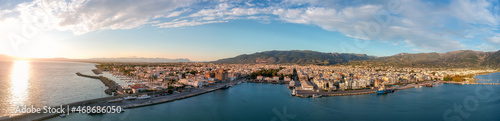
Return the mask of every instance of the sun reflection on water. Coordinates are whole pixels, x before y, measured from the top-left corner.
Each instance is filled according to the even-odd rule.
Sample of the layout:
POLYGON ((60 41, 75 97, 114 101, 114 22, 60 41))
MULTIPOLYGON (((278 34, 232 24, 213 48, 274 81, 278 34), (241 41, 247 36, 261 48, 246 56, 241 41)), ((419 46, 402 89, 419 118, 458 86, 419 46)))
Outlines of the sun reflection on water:
POLYGON ((12 68, 10 76, 10 98, 9 102, 11 103, 11 106, 27 105, 28 104, 24 104, 28 101, 29 96, 28 93, 29 82, 30 70, 30 61, 20 60, 16 60, 13 65, 12 68))

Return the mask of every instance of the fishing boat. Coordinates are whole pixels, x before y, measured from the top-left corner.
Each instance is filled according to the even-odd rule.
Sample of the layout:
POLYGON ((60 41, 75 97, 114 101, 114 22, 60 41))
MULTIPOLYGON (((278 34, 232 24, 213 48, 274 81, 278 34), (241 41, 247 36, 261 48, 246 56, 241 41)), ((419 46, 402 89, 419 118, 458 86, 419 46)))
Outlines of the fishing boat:
POLYGON ((124 100, 120 98, 117 99, 109 100, 108 99, 107 103, 113 103, 122 102, 124 100))
POLYGON ((151 97, 147 95, 142 95, 138 97, 135 99, 140 99, 138 100, 145 99, 149 99, 151 97))
POLYGON ((433 85, 431 84, 425 84, 426 87, 433 87, 433 85))
POLYGON ((388 92, 385 87, 381 87, 375 92, 378 94, 387 94, 388 92))
POLYGON ((127 96, 129 97, 124 97, 125 100, 132 100, 137 99, 137 96, 127 96))

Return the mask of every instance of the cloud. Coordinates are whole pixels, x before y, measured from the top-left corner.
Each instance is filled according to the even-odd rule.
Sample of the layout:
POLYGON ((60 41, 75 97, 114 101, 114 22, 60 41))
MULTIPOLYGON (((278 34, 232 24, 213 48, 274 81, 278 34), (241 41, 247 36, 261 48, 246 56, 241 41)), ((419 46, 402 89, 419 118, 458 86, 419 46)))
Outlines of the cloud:
POLYGON ((490 38, 488 38, 489 41, 493 43, 500 44, 500 34, 496 34, 496 35, 490 38))
POLYGON ((325 30, 339 32, 354 39, 371 40, 393 43, 405 43, 410 47, 420 50, 445 51, 471 48, 460 41, 465 40, 494 43, 499 43, 498 27, 500 19, 498 2, 482 0, 469 1, 471 0, 451 1, 447 3, 436 3, 416 0, 412 1, 347 1, 293 0, 271 1, 247 1, 239 0, 227 1, 223 0, 217 1, 195 0, 151 0, 145 1, 123 0, 76 0, 72 1, 62 0, 36 0, 19 4, 13 10, 0 10, 0 19, 12 18, 25 22, 30 22, 37 26, 62 31, 70 31, 76 34, 83 34, 94 31, 124 29, 130 29, 149 25, 161 28, 170 28, 228 22, 234 20, 255 20, 263 23, 276 22, 303 24, 320 27, 325 30))
POLYGON ((191 0, 167 0, 169 1, 159 0, 138 1, 130 0, 91 0, 83 1, 77 0, 73 1, 55 0, 36 0, 31 2, 18 4, 15 11, 20 13, 18 20, 31 22, 36 21, 31 19, 35 17, 38 19, 44 19, 42 24, 48 28, 64 31, 69 30, 76 34, 83 34, 88 32, 101 30, 130 29, 153 23, 156 22, 151 20, 159 16, 171 17, 178 16, 182 12, 171 12, 177 9, 191 5, 195 1, 191 0))

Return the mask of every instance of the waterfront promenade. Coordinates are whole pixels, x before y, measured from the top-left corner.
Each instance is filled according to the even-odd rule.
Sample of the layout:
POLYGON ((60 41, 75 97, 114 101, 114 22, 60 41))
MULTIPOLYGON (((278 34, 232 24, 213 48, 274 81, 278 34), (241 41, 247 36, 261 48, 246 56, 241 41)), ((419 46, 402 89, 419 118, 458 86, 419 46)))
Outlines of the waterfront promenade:
MULTIPOLYGON (((63 107, 67 107, 67 106, 71 107, 84 106, 120 106, 125 109, 152 105, 157 104, 174 101, 199 95, 220 89, 226 85, 236 85, 245 80, 243 79, 238 79, 238 80, 229 82, 219 83, 207 87, 199 88, 193 88, 189 90, 191 91, 176 93, 172 93, 171 95, 161 96, 156 97, 152 94, 150 99, 137 100, 124 100, 118 103, 107 103, 108 99, 109 100, 126 97, 127 96, 131 96, 135 95, 135 96, 149 93, 144 93, 128 95, 124 95, 94 99, 76 102, 68 104, 64 104, 63 107)), ((10 117, 7 119, 1 119, 0 121, 25 121, 42 120, 51 118, 60 115, 56 113, 52 114, 23 114, 15 116, 10 117)), ((51 106, 54 107, 59 107, 57 106, 51 106)))

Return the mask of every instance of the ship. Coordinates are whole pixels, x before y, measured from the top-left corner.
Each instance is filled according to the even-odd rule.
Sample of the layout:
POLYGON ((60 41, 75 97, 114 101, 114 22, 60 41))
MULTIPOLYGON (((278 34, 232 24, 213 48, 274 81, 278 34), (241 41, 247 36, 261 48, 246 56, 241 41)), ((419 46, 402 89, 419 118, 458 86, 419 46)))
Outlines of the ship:
POLYGON ((315 98, 319 98, 323 96, 319 94, 318 94, 316 94, 311 97, 315 98))
POLYGON ((140 99, 138 100, 143 99, 149 99, 151 97, 147 95, 142 95, 138 97, 135 99, 140 99))
POLYGON ((295 81, 290 81, 289 83, 289 87, 287 88, 291 89, 294 89, 295 87, 295 81))
POLYGON ((120 98, 117 99, 109 100, 108 99, 107 103, 113 103, 122 102, 124 100, 120 98))
POLYGON ((378 94, 385 94, 394 92, 394 90, 388 89, 385 88, 385 87, 381 87, 375 92, 378 94))
POLYGON ((133 100, 137 98, 137 96, 127 96, 129 97, 124 97, 125 100, 133 100))

